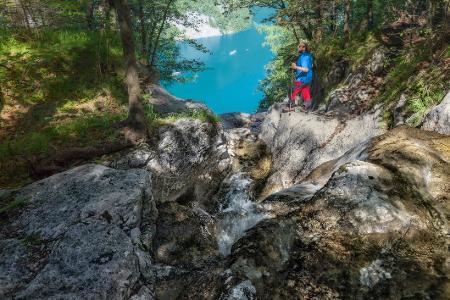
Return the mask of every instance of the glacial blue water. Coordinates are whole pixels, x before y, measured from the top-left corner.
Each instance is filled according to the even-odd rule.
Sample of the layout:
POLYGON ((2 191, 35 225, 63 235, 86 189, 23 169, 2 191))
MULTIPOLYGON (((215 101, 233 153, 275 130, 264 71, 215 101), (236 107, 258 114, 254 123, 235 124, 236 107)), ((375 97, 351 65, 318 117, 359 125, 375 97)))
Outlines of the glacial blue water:
MULTIPOLYGON (((256 111, 259 102, 263 96, 262 92, 257 90, 258 82, 265 77, 265 65, 274 57, 269 46, 264 46, 264 34, 252 27, 244 31, 226 35, 198 39, 211 53, 205 54, 192 48, 185 44, 181 44, 181 54, 184 58, 204 61, 207 70, 194 74, 195 80, 185 83, 163 84, 171 93, 180 98, 191 99, 204 102, 216 113, 235 112, 244 112, 251 113, 256 111)), ((177 76, 192 76, 192 74, 180 74, 177 76)))

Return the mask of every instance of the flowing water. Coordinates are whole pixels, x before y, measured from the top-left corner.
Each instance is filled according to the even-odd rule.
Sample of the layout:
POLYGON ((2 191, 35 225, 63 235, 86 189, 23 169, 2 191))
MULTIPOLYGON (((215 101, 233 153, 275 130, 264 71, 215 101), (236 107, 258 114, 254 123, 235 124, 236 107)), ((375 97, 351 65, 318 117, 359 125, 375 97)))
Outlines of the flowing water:
POLYGON ((230 179, 230 188, 224 200, 224 204, 219 213, 218 236, 218 245, 220 254, 226 256, 230 254, 232 246, 235 242, 245 234, 245 231, 251 228, 267 216, 263 213, 262 213, 259 207, 250 197, 249 192, 252 182, 252 181, 245 172, 239 172, 232 175, 230 179))

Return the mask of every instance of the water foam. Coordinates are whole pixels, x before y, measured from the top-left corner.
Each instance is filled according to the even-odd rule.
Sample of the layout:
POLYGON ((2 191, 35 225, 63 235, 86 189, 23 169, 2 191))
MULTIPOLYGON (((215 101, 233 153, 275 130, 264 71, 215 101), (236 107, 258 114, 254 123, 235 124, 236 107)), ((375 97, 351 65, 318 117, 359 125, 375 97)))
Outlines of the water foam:
POLYGON ((240 238, 244 235, 245 231, 251 228, 266 217, 266 215, 260 211, 259 207, 256 203, 252 202, 249 192, 252 182, 246 173, 239 172, 232 175, 230 179, 230 188, 224 200, 223 206, 220 210, 220 220, 218 224, 218 245, 220 254, 226 256, 230 254, 232 245, 240 238))

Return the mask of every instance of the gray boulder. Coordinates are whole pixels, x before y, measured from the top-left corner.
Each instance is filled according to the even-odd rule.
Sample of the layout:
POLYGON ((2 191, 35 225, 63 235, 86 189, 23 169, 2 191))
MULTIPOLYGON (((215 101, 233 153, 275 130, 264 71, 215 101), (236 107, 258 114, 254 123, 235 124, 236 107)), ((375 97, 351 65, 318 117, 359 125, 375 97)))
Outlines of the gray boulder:
POLYGON ((110 159, 108 165, 115 168, 127 169, 132 168, 143 168, 152 172, 154 187, 152 192, 156 202, 163 202, 178 201, 184 204, 193 203, 207 203, 228 171, 231 163, 227 147, 227 142, 220 126, 193 119, 182 119, 160 126, 155 133, 152 143, 127 152, 123 152, 110 159))
POLYGON ((205 259, 209 259, 218 255, 216 238, 214 234, 215 219, 210 215, 204 211, 198 208, 192 208, 181 205, 174 202, 166 202, 158 206, 159 217, 157 224, 157 229, 154 241, 154 255, 157 262, 169 265, 176 265, 193 266, 197 267, 201 266, 205 259))
POLYGON ((365 141, 384 132, 380 108, 376 108, 368 113, 345 121, 323 115, 309 114, 301 112, 285 113, 281 114, 279 106, 274 105, 269 111, 262 125, 260 137, 265 143, 272 154, 272 171, 266 185, 265 195, 286 188, 303 179, 314 169, 323 163, 337 158, 352 148, 365 141))
POLYGON ((378 47, 380 48, 376 48, 372 54, 371 58, 367 61, 366 67, 367 71, 368 71, 374 75, 381 75, 385 68, 386 56, 387 49, 386 49, 382 47, 378 47))
POLYGON ((148 100, 148 103, 152 105, 155 111, 156 112, 162 114, 176 113, 191 109, 203 109, 208 110, 208 107, 203 103, 198 102, 179 98, 172 95, 159 85, 155 84, 150 84, 146 87, 145 92, 151 96, 148 100))
POLYGON ((339 115, 349 115, 354 109, 355 108, 350 101, 350 96, 348 91, 346 87, 343 87, 332 90, 328 95, 328 104, 326 108, 327 111, 332 111, 339 115))
POLYGON ((0 255, 8 260, 0 262, 0 298, 37 299, 129 299, 141 283, 140 266, 151 265, 150 257, 140 252, 150 247, 155 231, 156 210, 151 193, 151 174, 144 170, 121 171, 94 164, 87 164, 50 177, 32 184, 13 193, 8 201, 23 201, 23 207, 7 212, 5 222, 0 235, 0 255))
POLYGON ((422 129, 430 131, 435 131, 444 134, 450 135, 450 92, 448 92, 440 104, 433 108, 425 117, 421 126, 422 129))
POLYGON ((393 120, 394 126, 398 126, 401 125, 406 124, 407 118, 408 117, 407 110, 407 98, 406 94, 402 93, 400 96, 398 101, 394 109, 393 114, 393 120))
POLYGON ((332 66, 331 69, 327 75, 327 84, 332 85, 334 85, 339 83, 344 79, 347 72, 349 66, 348 61, 343 60, 335 62, 332 66))

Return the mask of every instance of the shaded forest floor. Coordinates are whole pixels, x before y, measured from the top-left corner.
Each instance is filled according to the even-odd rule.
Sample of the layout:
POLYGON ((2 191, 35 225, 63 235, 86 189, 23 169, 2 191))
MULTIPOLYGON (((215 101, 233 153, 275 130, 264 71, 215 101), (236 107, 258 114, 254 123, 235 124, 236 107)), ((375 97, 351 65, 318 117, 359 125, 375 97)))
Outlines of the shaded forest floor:
MULTIPOLYGON (((112 34, 82 30, 47 30, 38 32, 18 32, 0 31, 1 44, 0 51, 0 188, 20 186, 34 180, 53 173, 63 166, 65 168, 99 157, 102 153, 116 151, 127 146, 120 123, 127 117, 127 97, 124 76, 121 46, 116 35, 112 34)), ((207 112, 195 111, 163 116, 156 113, 150 105, 145 105, 145 111, 151 130, 163 123, 179 118, 194 118, 210 121, 211 119, 207 112)), ((151 96, 144 94, 144 99, 151 96)))
POLYGON ((2 43, 0 47, 0 81, 1 85, 0 128, 0 166, 2 171, 0 175, 0 186, 11 186, 20 185, 31 180, 33 162, 58 153, 70 147, 96 146, 121 138, 113 125, 126 117, 126 96, 121 77, 121 53, 118 42, 112 34, 75 30, 47 30, 32 33, 26 31, 14 33, 7 31, 0 32, 2 43))

